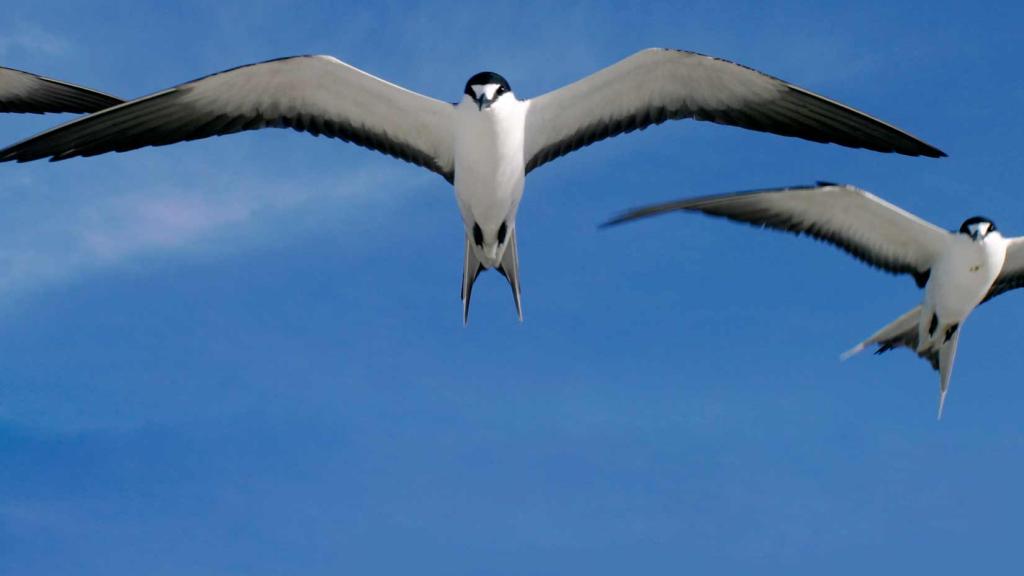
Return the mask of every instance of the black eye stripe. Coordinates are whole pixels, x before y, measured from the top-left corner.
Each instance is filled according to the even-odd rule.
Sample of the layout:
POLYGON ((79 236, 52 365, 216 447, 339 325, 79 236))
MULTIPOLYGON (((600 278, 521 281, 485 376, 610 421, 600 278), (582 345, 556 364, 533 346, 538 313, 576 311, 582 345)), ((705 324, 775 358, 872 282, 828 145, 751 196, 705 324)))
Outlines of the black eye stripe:
MULTIPOLYGON (((507 92, 508 90, 505 86, 501 85, 495 90, 494 95, 495 100, 499 96, 507 92)), ((467 88, 466 94, 475 99, 477 96, 472 86, 467 88)), ((481 92, 480 97, 485 97, 485 92, 481 92)))
POLYGON ((497 237, 499 244, 503 244, 505 241, 507 233, 507 226, 506 222, 502 222, 499 228, 497 233, 497 237))

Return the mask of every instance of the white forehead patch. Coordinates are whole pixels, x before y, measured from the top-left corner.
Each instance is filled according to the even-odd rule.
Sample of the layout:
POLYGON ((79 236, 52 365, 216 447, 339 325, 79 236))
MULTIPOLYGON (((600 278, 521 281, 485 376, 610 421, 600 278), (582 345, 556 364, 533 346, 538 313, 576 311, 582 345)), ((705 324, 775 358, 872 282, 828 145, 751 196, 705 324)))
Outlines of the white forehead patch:
POLYGON ((992 224, 985 222, 980 222, 969 225, 968 229, 977 235, 984 237, 988 232, 992 224))
POLYGON ((480 85, 472 85, 471 87, 475 94, 477 99, 480 99, 482 94, 488 101, 493 100, 497 91, 500 87, 500 84, 490 83, 492 84, 480 85))

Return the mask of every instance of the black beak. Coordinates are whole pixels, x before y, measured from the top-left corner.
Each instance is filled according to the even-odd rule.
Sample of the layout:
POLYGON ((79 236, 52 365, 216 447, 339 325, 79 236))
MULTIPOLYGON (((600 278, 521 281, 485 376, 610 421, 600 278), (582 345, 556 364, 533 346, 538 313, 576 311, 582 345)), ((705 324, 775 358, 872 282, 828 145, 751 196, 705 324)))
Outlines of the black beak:
POLYGON ((486 99, 486 95, 481 94, 481 96, 475 100, 478 105, 478 110, 482 110, 484 107, 489 108, 493 102, 493 100, 486 99))

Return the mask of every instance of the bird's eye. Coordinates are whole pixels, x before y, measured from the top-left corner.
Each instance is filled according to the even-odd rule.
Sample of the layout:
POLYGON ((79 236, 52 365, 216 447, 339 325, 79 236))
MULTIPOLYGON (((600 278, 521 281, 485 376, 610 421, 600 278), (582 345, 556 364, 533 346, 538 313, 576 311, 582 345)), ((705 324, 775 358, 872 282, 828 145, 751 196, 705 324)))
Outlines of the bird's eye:
POLYGON ((498 230, 497 235, 497 239, 499 244, 503 244, 505 241, 507 233, 507 226, 506 222, 502 222, 498 230))

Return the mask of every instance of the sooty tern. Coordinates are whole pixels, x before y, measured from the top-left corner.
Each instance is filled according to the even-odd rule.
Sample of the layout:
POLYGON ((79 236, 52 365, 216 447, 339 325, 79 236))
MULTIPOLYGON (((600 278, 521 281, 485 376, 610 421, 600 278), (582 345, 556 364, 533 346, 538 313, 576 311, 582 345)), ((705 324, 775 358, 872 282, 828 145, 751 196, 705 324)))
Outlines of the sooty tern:
POLYGON ((923 302, 842 355, 843 360, 873 345, 878 345, 877 354, 899 347, 908 347, 940 372, 940 392, 938 414, 941 418, 962 324, 977 306, 1004 292, 1024 285, 1024 237, 1004 238, 991 220, 978 216, 965 220, 957 232, 948 232, 865 191, 846 185, 820 183, 816 186, 765 190, 701 197, 638 208, 609 221, 609 225, 673 211, 692 211, 812 237, 832 244, 870 265, 895 274, 910 274, 925 291, 923 302))
POLYGON ((453 105, 414 93, 361 71, 330 56, 291 57, 230 69, 153 94, 63 125, 0 151, 0 161, 57 160, 160 145, 267 127, 286 127, 345 140, 427 168, 453 184, 465 227, 465 255, 462 288, 463 318, 466 322, 473 283, 482 269, 497 268, 510 283, 520 321, 521 309, 515 218, 527 173, 556 158, 603 139, 674 119, 692 118, 820 142, 915 156, 944 157, 941 151, 892 126, 846 106, 738 64, 690 52, 657 48, 644 50, 572 84, 533 99, 519 100, 504 77, 488 71, 476 75, 466 83, 461 101, 453 105))
POLYGON ((125 101, 106 94, 64 82, 5 67, 0 67, 0 112, 23 113, 57 113, 64 112, 81 113, 98 111, 125 101))

